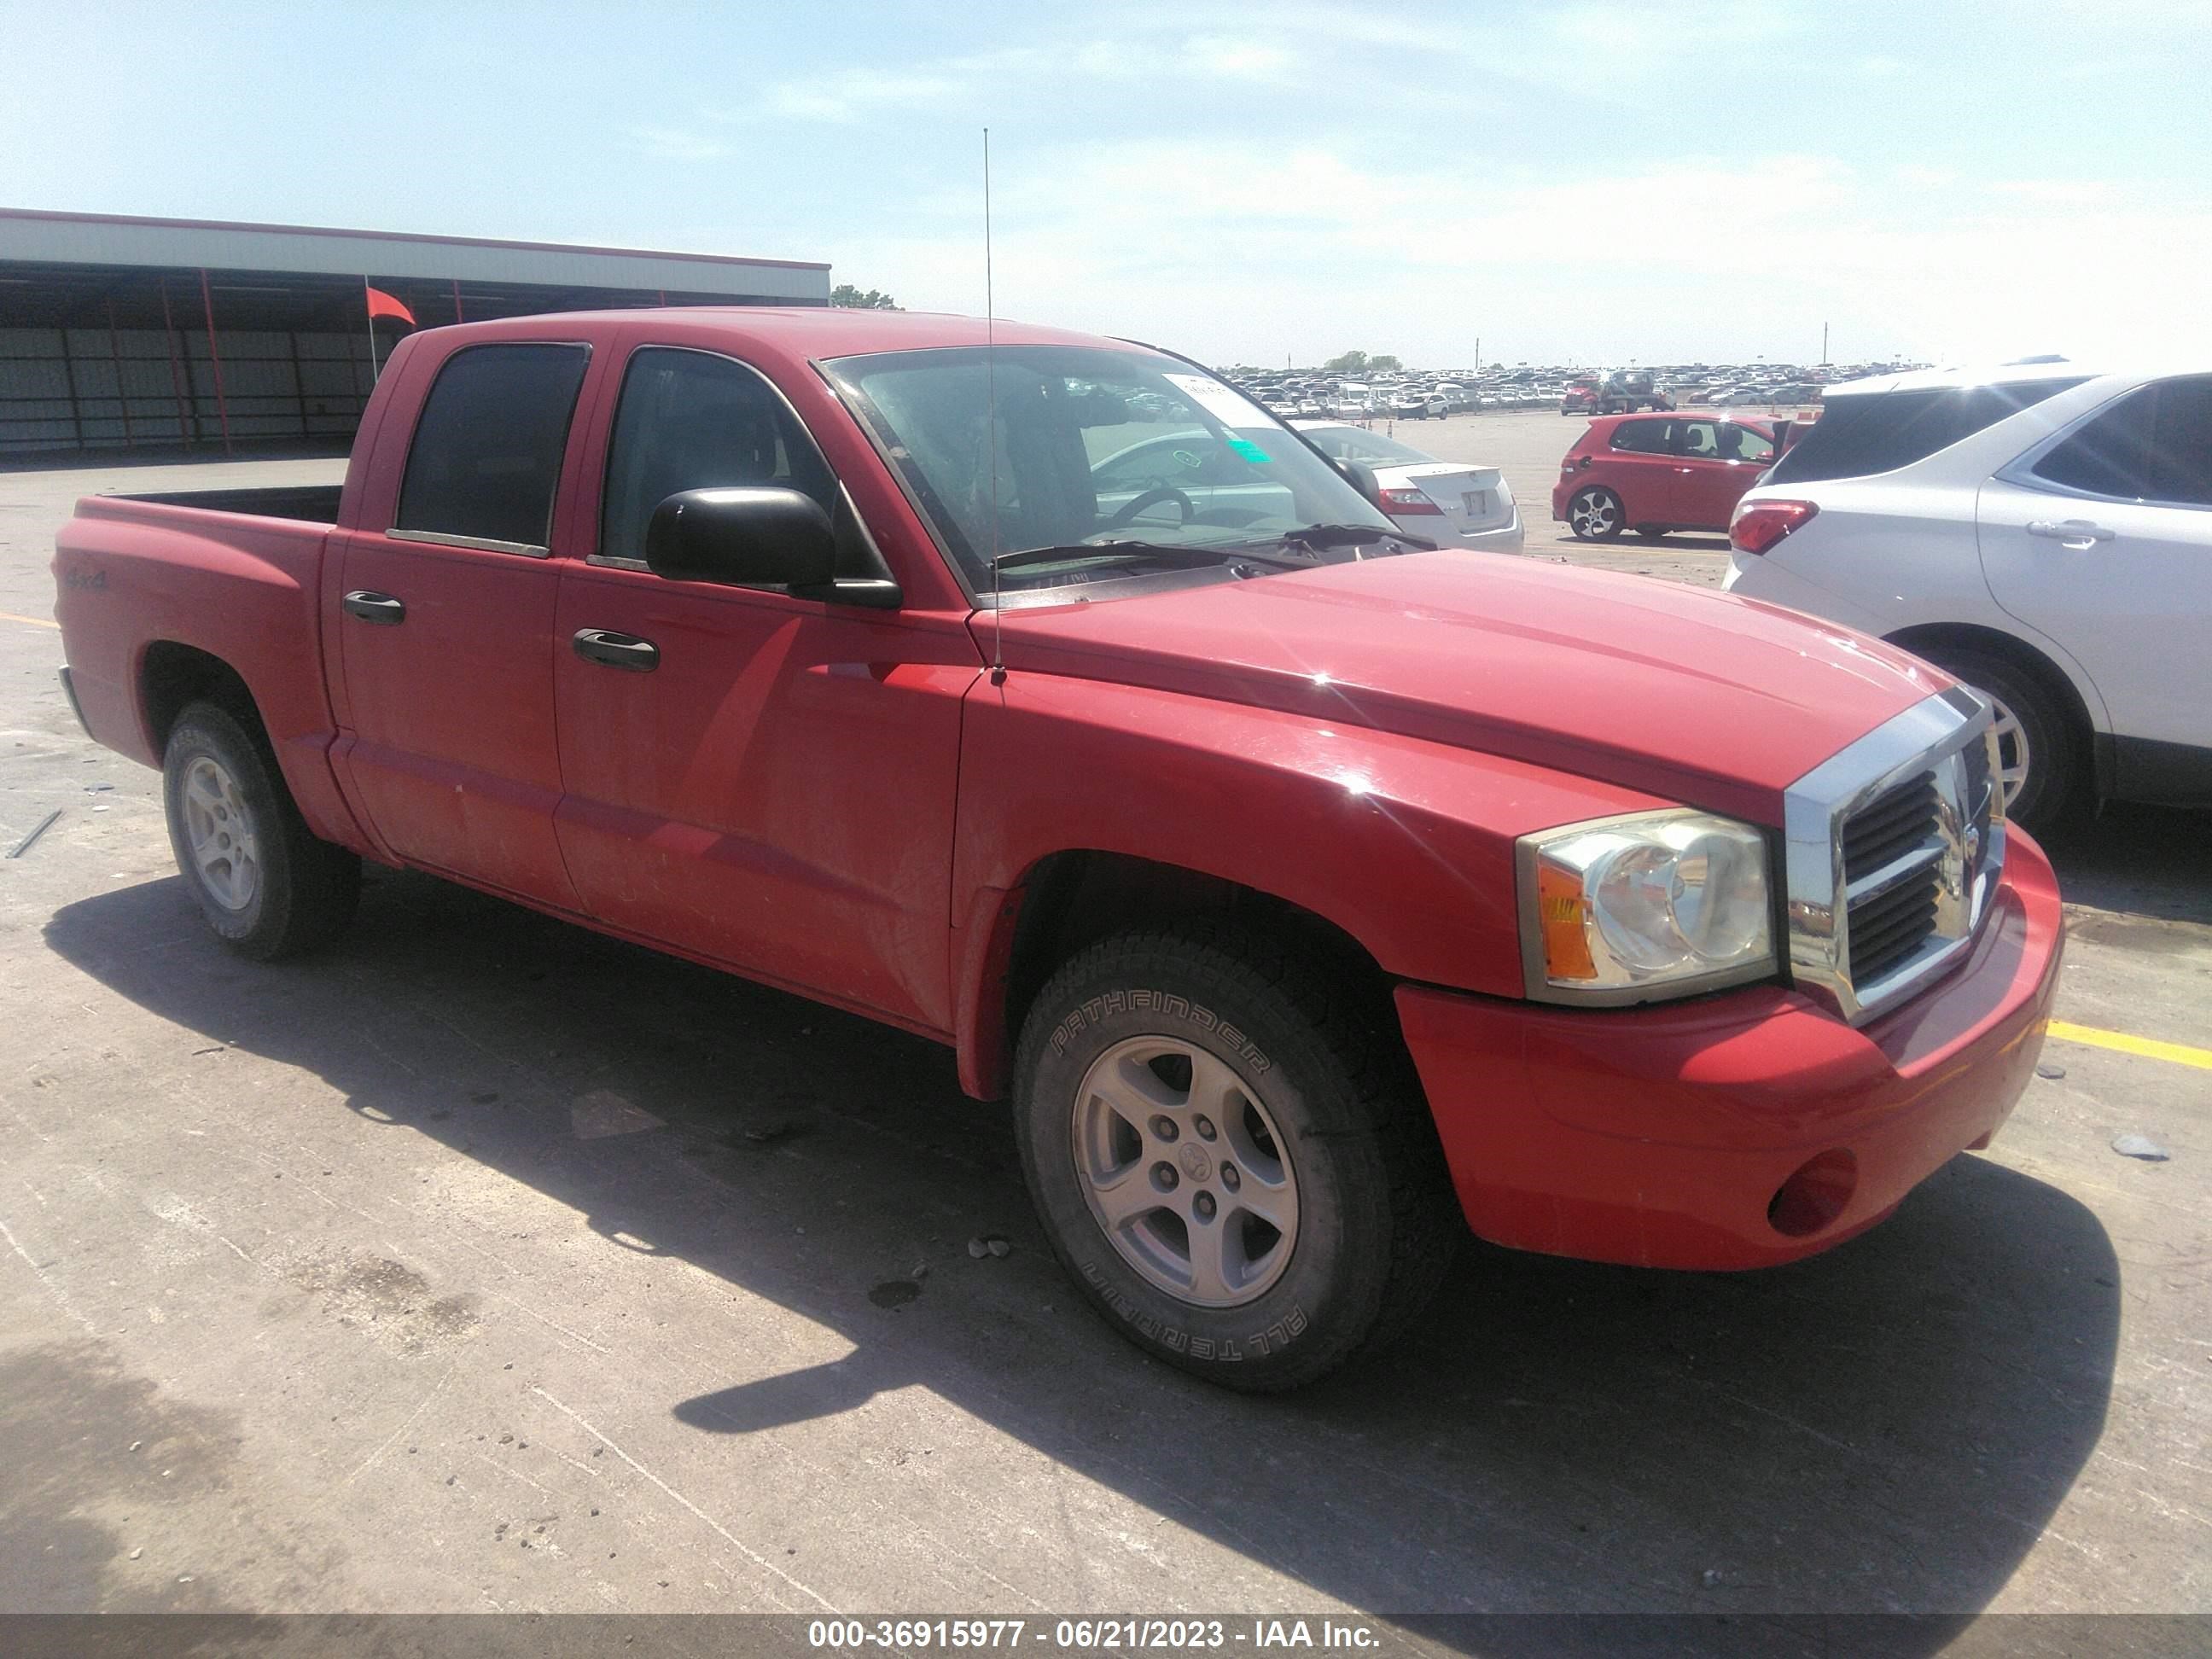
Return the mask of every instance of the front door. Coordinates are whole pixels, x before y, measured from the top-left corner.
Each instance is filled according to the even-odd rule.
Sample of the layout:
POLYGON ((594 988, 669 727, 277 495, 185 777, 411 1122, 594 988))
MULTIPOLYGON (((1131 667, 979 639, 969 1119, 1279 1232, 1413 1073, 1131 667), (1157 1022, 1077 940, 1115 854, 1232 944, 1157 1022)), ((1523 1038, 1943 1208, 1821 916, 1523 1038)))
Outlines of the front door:
POLYGON ((558 817, 560 844, 586 911, 613 927, 795 988, 823 991, 912 1026, 942 1031, 952 1023, 948 975, 949 880, 962 698, 981 668, 961 619, 861 609, 775 591, 661 578, 642 565, 644 527, 657 503, 687 489, 750 484, 799 488, 823 504, 856 561, 867 558, 865 532, 816 445, 775 388, 751 367, 712 352, 644 345, 628 360, 610 439, 596 552, 563 564, 553 673, 565 799, 558 817))
POLYGON ((341 602, 332 623, 343 663, 349 723, 342 764, 380 840, 403 860, 552 905, 575 908, 552 827, 562 783, 553 726, 552 641, 558 574, 549 556, 554 501, 588 351, 580 343, 495 343, 463 348, 440 367, 414 431, 392 526, 342 535, 341 602))
POLYGON ((1632 527, 1678 522, 1681 463, 1674 452, 1673 431, 1675 422, 1670 416, 1623 420, 1613 430, 1605 470, 1607 479, 1623 501, 1627 523, 1632 527))
POLYGON ((1999 605, 2070 653, 2100 692, 2113 732, 2123 740, 2121 788, 2130 794, 2166 793, 2130 781, 2130 740, 2212 750, 2212 375, 2159 380, 2130 392, 1983 484, 1977 504, 1978 534, 1985 575, 1999 605))

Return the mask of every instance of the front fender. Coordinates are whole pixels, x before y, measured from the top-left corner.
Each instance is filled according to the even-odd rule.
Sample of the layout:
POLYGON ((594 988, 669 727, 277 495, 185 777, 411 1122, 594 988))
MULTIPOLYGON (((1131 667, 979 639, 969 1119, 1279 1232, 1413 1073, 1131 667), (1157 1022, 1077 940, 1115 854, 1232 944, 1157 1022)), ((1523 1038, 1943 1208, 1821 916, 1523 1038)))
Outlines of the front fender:
POLYGON ((988 1093, 1006 1036, 993 975, 1003 974, 1025 875, 1052 854, 1079 848, 1118 854, 1197 872, 1267 894, 1322 917, 1357 941, 1391 977, 1512 998, 1522 993, 1512 849, 1520 835, 1565 823, 1669 804, 1640 793, 1515 761, 1364 727, 1164 690, 1018 672, 997 686, 980 679, 965 702, 952 896, 962 1073, 971 1087, 988 1093))

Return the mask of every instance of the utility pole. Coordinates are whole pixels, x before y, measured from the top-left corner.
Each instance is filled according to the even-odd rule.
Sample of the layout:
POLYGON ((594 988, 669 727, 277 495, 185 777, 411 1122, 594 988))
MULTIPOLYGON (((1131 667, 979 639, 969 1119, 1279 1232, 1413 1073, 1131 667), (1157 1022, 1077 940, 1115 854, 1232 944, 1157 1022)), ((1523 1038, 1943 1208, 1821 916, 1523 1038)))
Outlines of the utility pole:
POLYGON ((1825 366, 1830 362, 1829 351, 1829 325, 1824 321, 1823 329, 1823 340, 1820 362, 1825 366))

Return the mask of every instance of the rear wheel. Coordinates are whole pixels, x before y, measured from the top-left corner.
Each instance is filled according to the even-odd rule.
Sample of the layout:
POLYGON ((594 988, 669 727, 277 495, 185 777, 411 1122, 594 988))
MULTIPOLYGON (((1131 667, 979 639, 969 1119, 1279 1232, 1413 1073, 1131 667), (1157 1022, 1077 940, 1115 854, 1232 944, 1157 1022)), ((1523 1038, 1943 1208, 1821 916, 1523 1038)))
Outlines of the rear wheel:
POLYGON ((301 817, 264 741, 228 711, 213 703, 198 702, 181 712, 169 734, 163 764, 165 807, 173 853, 180 872, 210 929, 241 954, 269 960, 311 948, 342 930, 357 906, 361 871, 357 855, 314 836, 301 817))
POLYGON ((1279 940, 1224 922, 1199 920, 1174 928, 1115 936, 1075 956, 1043 988, 1025 1020, 1017 1061, 1017 1134, 1030 1190, 1056 1253, 1092 1304, 1131 1341, 1165 1361, 1232 1388, 1265 1391, 1301 1386, 1399 1332, 1426 1306, 1462 1231, 1421 1092, 1395 1036, 1340 977, 1319 974, 1279 940))
POLYGON ((2081 735, 2063 702, 2042 678, 2001 655, 1967 646, 1941 645, 1919 653, 1992 702, 1998 739, 1999 767, 2008 816, 2032 832, 2041 833, 2060 823, 2076 803, 2082 779, 2081 735))
POLYGON ((1568 501, 1567 520, 1572 535, 1584 540, 1610 540, 1619 538, 1626 526, 1625 510, 1620 498, 1610 489, 1592 484, 1577 490, 1568 501))

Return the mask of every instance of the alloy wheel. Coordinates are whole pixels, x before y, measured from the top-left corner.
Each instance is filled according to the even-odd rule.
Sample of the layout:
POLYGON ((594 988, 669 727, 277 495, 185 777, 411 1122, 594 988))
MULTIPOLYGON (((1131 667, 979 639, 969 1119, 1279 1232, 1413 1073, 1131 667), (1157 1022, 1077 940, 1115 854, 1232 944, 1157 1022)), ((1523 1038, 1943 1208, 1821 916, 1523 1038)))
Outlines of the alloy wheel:
POLYGON ((250 907, 261 885, 261 866, 256 828, 229 772, 213 758, 204 755, 193 759, 183 779, 181 796, 185 829, 193 863, 204 887, 216 903, 228 911, 241 912, 250 907))
POLYGON ((1569 502, 1568 517, 1571 528, 1577 537, 1588 539, 1601 539, 1616 527, 1616 507, 1612 496, 1602 489, 1589 488, 1577 493, 1569 502))
POLYGON ((1217 1309, 1241 1305, 1262 1295, 1282 1275, 1297 1240, 1298 1194, 1295 1172, 1273 1119, 1224 1060, 1189 1042, 1165 1036, 1133 1037, 1109 1048, 1089 1067, 1075 1096, 1072 1126, 1077 1176, 1094 1218, 1124 1261, 1152 1285, 1186 1304, 1217 1309))

